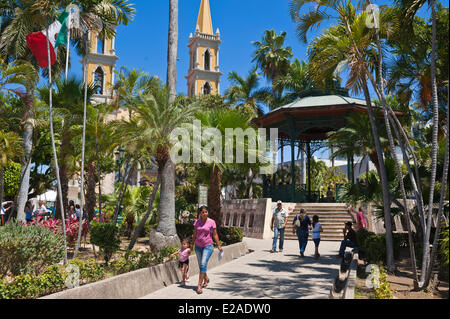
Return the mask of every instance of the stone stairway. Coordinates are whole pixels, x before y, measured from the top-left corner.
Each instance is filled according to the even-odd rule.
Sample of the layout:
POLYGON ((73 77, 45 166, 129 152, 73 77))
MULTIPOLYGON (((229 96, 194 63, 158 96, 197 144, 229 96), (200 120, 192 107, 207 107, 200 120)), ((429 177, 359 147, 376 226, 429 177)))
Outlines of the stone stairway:
MULTIPOLYGON (((296 214, 300 212, 300 209, 304 208, 311 220, 314 215, 319 215, 319 221, 322 225, 323 229, 323 233, 321 233, 321 239, 327 241, 339 241, 343 240, 343 230, 345 222, 353 222, 351 216, 348 212, 346 204, 336 203, 307 203, 303 204, 297 204, 293 212, 289 214, 288 221, 285 233, 285 240, 297 240, 297 236, 293 232, 293 220, 296 214)), ((309 234, 309 238, 311 241, 311 231, 309 234)))

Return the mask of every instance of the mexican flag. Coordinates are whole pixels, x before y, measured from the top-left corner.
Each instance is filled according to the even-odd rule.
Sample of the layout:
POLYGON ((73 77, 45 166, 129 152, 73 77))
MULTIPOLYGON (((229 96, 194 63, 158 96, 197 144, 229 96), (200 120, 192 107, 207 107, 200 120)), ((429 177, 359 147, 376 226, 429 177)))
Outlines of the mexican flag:
MULTIPOLYGON (((69 13, 66 11, 61 14, 61 16, 54 23, 50 25, 48 30, 50 51, 50 55, 51 65, 55 64, 56 58, 56 54, 55 49, 62 44, 65 44, 67 39, 67 24, 69 13)), ((26 37, 26 41, 28 46, 33 54, 37 60, 41 68, 48 68, 47 37, 47 30, 42 30, 44 31, 30 33, 26 37)))

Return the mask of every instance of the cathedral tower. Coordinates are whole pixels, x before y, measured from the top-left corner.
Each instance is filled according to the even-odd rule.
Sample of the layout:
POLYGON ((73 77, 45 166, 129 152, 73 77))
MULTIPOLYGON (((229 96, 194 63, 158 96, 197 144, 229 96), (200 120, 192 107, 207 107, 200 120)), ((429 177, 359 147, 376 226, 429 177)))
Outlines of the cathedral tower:
MULTIPOLYGON (((105 103, 111 103, 113 98, 112 88, 114 84, 114 76, 116 63, 119 58, 116 56, 115 49, 115 38, 108 39, 99 36, 98 32, 92 31, 89 34, 89 42, 90 48, 89 53, 86 58, 88 72, 87 77, 87 82, 92 85, 96 85, 96 90, 91 102, 94 104, 105 103)), ((83 60, 83 66, 85 61, 83 60)))
POLYGON ((219 28, 214 35, 213 30, 210 7, 209 0, 201 0, 197 23, 194 35, 191 34, 189 40, 190 65, 188 75, 186 76, 189 96, 198 96, 212 94, 220 94, 220 78, 222 75, 219 68, 219 45, 221 44, 219 28))

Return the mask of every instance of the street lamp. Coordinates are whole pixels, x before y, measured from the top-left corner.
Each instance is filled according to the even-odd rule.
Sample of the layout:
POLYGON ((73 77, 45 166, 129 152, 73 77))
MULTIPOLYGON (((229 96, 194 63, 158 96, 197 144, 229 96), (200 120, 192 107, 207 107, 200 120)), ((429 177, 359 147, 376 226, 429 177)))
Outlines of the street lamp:
MULTIPOLYGON (((125 155, 125 149, 121 147, 120 146, 116 152, 115 151, 116 159, 116 163, 118 170, 118 178, 117 182, 120 182, 121 180, 121 168, 124 161, 125 155)), ((121 223, 123 219, 122 214, 122 210, 123 208, 122 203, 119 208, 118 216, 118 220, 117 220, 119 224, 121 223)))

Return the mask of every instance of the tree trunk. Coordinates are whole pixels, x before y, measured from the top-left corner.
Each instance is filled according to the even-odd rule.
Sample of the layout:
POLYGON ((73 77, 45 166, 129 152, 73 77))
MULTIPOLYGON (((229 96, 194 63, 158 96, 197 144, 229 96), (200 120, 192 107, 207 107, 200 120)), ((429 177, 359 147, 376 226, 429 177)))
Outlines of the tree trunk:
POLYGON ((158 162, 159 168, 159 174, 161 174, 161 182, 160 199, 158 213, 158 225, 155 231, 154 228, 150 233, 149 240, 151 251, 158 251, 167 246, 178 246, 180 242, 175 225, 175 172, 174 164, 169 157, 166 162, 158 162))
POLYGON ((2 208, 2 207, 1 204, 2 206, 4 195, 4 170, 3 165, 0 164, 0 212, 2 208))
POLYGON ((438 147, 439 149, 438 140, 439 118, 436 71, 436 45, 437 41, 436 36, 437 32, 436 27, 436 11, 435 1, 431 0, 430 4, 432 11, 432 41, 431 64, 432 95, 433 120, 432 131, 431 169, 430 190, 428 215, 426 225, 425 236, 423 240, 423 255, 421 276, 420 280, 422 284, 424 284, 428 266, 431 267, 429 264, 430 258, 430 241, 432 221, 433 204, 436 179, 437 163, 438 147))
MULTIPOLYGON (((410 260, 413 271, 414 287, 418 290, 418 279, 415 253, 414 246, 410 224, 410 215, 407 203, 407 197, 404 185, 403 178, 402 169, 395 151, 395 145, 391 128, 384 90, 383 65, 383 55, 381 43, 379 35, 379 29, 376 27, 376 36, 378 52, 378 69, 379 87, 378 89, 381 95, 381 101, 383 108, 385 125, 392 156, 394 160, 396 169, 397 177, 403 201, 403 206, 407 221, 408 238, 410 251, 410 260)), ((373 10, 371 15, 374 15, 373 10)))
POLYGON ((169 105, 174 102, 176 98, 177 69, 178 47, 178 0, 169 0, 169 23, 168 46, 168 58, 167 79, 168 101, 169 105))
MULTIPOLYGON (((60 176, 61 182, 62 200, 63 206, 64 204, 63 210, 64 212, 68 211, 68 185, 69 181, 67 171, 67 166, 66 164, 68 152, 68 148, 70 148, 70 144, 71 136, 69 133, 65 133, 60 148, 60 176)), ((56 206, 56 217, 61 219, 61 206, 60 201, 57 201, 56 206)))
POLYGON ((373 138, 375 143, 380 172, 380 178, 382 186, 383 195, 384 211, 384 218, 386 233, 386 250, 387 270, 391 272, 395 271, 394 255, 393 250, 392 223, 391 210, 390 208, 391 204, 391 200, 389 190, 386 168, 384 162, 382 144, 381 146, 380 138, 376 124, 376 120, 374 112, 372 107, 372 103, 370 98, 370 94, 366 82, 364 81, 363 89, 368 109, 368 114, 371 126, 373 138))
POLYGON ((449 147, 450 149, 449 140, 449 129, 450 115, 448 105, 447 108, 446 147, 444 163, 442 179, 441 192, 439 205, 437 217, 437 225, 434 238, 433 243, 430 260, 430 264, 427 270, 423 287, 427 289, 430 283, 433 267, 434 261, 437 255, 439 244, 439 239, 441 231, 441 227, 443 220, 443 206, 447 189, 447 185, 449 166, 449 147))
MULTIPOLYGON (((157 251, 161 250, 164 246, 178 246, 180 241, 177 235, 175 224, 175 167, 171 159, 167 156, 167 160, 158 161, 159 171, 162 179, 161 181, 160 200, 158 212, 159 216, 157 229, 150 232, 149 240, 151 249, 157 251)), ((178 0, 169 0, 169 23, 168 40, 167 79, 168 105, 172 104, 176 98, 178 44, 178 0)))
POLYGON ((97 159, 96 163, 97 167, 98 189, 98 202, 99 210, 98 215, 101 221, 102 219, 102 201, 101 196, 102 198, 101 180, 100 161, 99 150, 98 139, 96 142, 96 155, 97 159))
POLYGON ((31 164, 33 148, 33 132, 34 128, 32 122, 34 118, 34 90, 32 87, 26 86, 27 106, 26 116, 24 119, 24 130, 23 134, 24 148, 24 154, 22 158, 21 177, 17 201, 17 220, 22 222, 26 222, 26 218, 24 210, 28 198, 30 183, 31 164))
POLYGON ((155 185, 154 186, 152 193, 149 198, 148 204, 148 208, 146 213, 142 220, 140 222, 137 228, 136 228, 132 238, 128 247, 128 250, 132 250, 135 244, 147 221, 151 214, 153 208, 153 204, 158 190, 160 186, 161 180, 161 176, 158 174, 157 180, 155 185))
POLYGON ((122 181, 122 184, 119 193, 118 201, 116 206, 114 215, 113 219, 113 223, 116 225, 119 214, 121 205, 122 205, 124 195, 125 195, 132 173, 134 162, 132 163, 127 164, 127 168, 125 171, 122 181))
POLYGON ((214 220, 218 229, 222 226, 221 205, 221 179, 222 173, 218 167, 214 166, 211 170, 210 175, 210 186, 208 189, 208 203, 210 218, 214 220))
POLYGON ((95 210, 96 198, 95 189, 96 185, 95 162, 92 162, 88 165, 87 182, 86 207, 87 216, 89 221, 92 221, 95 215, 95 210))

